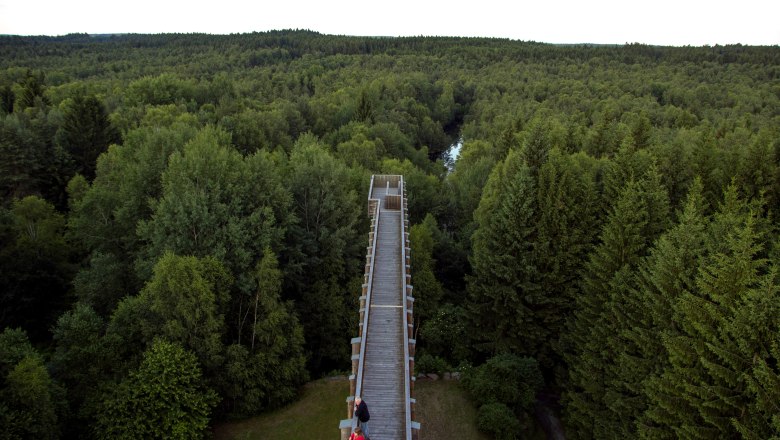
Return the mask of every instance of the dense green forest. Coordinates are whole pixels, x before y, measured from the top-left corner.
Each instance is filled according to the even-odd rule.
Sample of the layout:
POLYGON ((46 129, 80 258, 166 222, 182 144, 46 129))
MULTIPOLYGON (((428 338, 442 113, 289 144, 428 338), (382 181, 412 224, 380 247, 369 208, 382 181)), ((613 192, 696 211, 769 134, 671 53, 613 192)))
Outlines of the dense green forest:
POLYGON ((404 174, 409 192, 418 370, 459 370, 479 412, 480 428, 501 438, 520 438, 535 425, 533 414, 542 406, 559 414, 568 438, 597 439, 780 439, 780 247, 780 47, 686 47, 558 45, 479 38, 373 38, 326 36, 305 30, 233 35, 127 35, 0 38, 0 438, 198 438, 216 421, 250 416, 292 401, 305 381, 348 368, 369 225, 365 205, 371 173, 404 174), (447 154, 453 143, 461 146, 456 162, 447 154))

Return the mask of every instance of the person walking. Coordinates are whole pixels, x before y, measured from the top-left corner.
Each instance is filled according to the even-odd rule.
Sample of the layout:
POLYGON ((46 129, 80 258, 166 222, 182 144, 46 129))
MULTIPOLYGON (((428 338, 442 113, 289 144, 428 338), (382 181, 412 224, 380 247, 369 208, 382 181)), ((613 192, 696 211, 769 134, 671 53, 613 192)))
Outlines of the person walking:
POLYGON ((367 405, 361 398, 360 396, 355 396, 355 409, 354 414, 358 421, 358 428, 360 428, 367 439, 370 437, 368 425, 369 419, 370 421, 370 416, 367 405))

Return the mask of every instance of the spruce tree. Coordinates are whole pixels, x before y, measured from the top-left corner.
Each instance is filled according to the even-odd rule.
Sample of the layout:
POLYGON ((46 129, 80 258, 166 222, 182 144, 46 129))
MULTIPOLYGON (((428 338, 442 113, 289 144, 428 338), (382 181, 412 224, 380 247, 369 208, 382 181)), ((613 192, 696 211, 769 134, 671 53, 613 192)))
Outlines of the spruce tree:
MULTIPOLYGON (((661 375, 669 365, 669 357, 663 341, 676 337, 679 332, 679 325, 673 320, 671 304, 685 292, 695 291, 695 278, 700 261, 706 251, 704 246, 706 222, 701 180, 696 179, 689 191, 683 212, 679 216, 679 223, 660 238, 651 253, 640 265, 638 277, 638 294, 649 310, 645 320, 627 334, 643 351, 643 358, 647 361, 645 370, 638 372, 647 376, 643 380, 641 393, 646 404, 644 412, 637 421, 638 436, 648 439, 675 439, 675 434, 666 424, 671 414, 684 409, 677 406, 664 389, 661 375)), ((630 367, 622 362, 625 368, 630 367)))
POLYGON ((539 287, 532 281, 537 269, 533 265, 532 257, 535 228, 532 220, 535 214, 535 200, 533 179, 529 168, 524 165, 516 152, 511 151, 504 163, 498 165, 490 177, 475 217, 479 226, 473 237, 473 249, 472 264, 474 274, 469 281, 470 309, 475 322, 482 330, 482 348, 486 351, 505 351, 519 350, 524 353, 532 352, 542 341, 537 334, 527 331, 524 322, 532 319, 533 305, 528 299, 534 297, 539 287))
POLYGON ((107 150, 110 144, 119 143, 121 139, 119 132, 110 122, 108 114, 103 105, 95 96, 86 96, 79 93, 74 96, 64 113, 63 123, 57 134, 58 144, 64 149, 69 152, 75 163, 76 171, 90 180, 94 180, 97 159, 100 154, 107 150))
POLYGON ((707 246, 710 252, 697 273, 696 288, 685 292, 672 304, 673 320, 679 324, 679 335, 668 335, 664 340, 669 356, 670 365, 657 381, 651 383, 651 397, 665 411, 654 414, 663 417, 657 421, 667 425, 677 438, 710 439, 738 436, 734 421, 748 414, 752 397, 747 390, 742 367, 732 357, 738 350, 735 340, 724 331, 735 318, 750 290, 758 286, 765 262, 759 255, 761 251, 761 234, 755 230, 756 219, 745 201, 738 198, 733 184, 726 192, 724 202, 709 228, 707 246))
POLYGON ((564 155, 557 149, 552 149, 549 153, 547 162, 539 169, 536 194, 538 210, 536 218, 537 234, 534 250, 534 259, 537 270, 535 277, 540 287, 540 305, 533 314, 534 325, 546 332, 546 337, 551 343, 544 346, 534 355, 543 367, 559 367, 562 363, 562 354, 558 342, 565 320, 572 312, 574 300, 579 293, 578 278, 588 254, 591 250, 598 230, 598 201, 599 195, 595 186, 595 161, 583 155, 576 156, 564 155))
POLYGON ((595 183, 595 162, 586 158, 563 155, 557 148, 544 153, 545 158, 531 167, 526 149, 519 152, 515 150, 492 173, 475 216, 478 228, 473 237, 473 259, 474 275, 470 280, 471 310, 477 322, 495 332, 492 341, 487 342, 486 350, 506 350, 533 356, 546 368, 560 366, 561 353, 557 343, 565 318, 569 313, 577 290, 575 280, 593 240, 599 203, 595 183))
POLYGON ((740 373, 740 382, 744 380, 747 397, 747 406, 744 411, 731 420, 735 428, 744 439, 776 439, 780 438, 780 362, 780 289, 777 282, 777 266, 762 278, 758 286, 747 292, 741 307, 737 308, 735 318, 724 326, 725 332, 723 340, 732 343, 727 347, 711 347, 723 362, 726 367, 736 373, 740 373))
POLYGON ((641 181, 630 181, 623 189, 609 217, 601 236, 601 243, 594 251, 585 269, 583 280, 583 293, 578 297, 574 314, 569 324, 567 340, 570 383, 566 398, 569 404, 567 418, 582 437, 609 438, 630 435, 633 429, 625 414, 638 413, 641 406, 636 402, 641 378, 633 375, 631 371, 623 371, 618 361, 621 357, 626 364, 639 364, 639 348, 628 339, 623 332, 633 328, 635 321, 642 318, 644 311, 631 294, 635 286, 635 269, 650 244, 665 228, 668 214, 668 198, 657 174, 651 167, 641 181))
MULTIPOLYGON (((648 305, 637 289, 637 264, 630 263, 622 267, 615 275, 611 282, 609 294, 601 319, 605 337, 604 344, 610 354, 604 358, 605 404, 609 411, 609 417, 601 421, 606 431, 616 438, 628 438, 636 436, 635 421, 644 409, 645 405, 642 391, 642 382, 650 368, 651 359, 657 355, 649 350, 643 338, 637 333, 637 329, 650 327, 648 305)), ((667 228, 669 213, 668 193, 660 181, 660 175, 651 166, 638 184, 639 194, 647 214, 647 221, 640 233, 644 244, 637 254, 643 256, 652 243, 667 228)))

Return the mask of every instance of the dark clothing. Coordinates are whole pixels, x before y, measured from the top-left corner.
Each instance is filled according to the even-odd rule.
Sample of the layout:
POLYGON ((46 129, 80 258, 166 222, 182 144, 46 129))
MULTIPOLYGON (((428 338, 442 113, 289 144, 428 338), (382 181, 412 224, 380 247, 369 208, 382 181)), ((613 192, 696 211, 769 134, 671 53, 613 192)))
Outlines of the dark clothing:
POLYGON ((360 422, 368 422, 370 419, 370 415, 366 404, 365 401, 361 401, 359 405, 357 405, 357 408, 355 412, 355 416, 357 417, 360 422))

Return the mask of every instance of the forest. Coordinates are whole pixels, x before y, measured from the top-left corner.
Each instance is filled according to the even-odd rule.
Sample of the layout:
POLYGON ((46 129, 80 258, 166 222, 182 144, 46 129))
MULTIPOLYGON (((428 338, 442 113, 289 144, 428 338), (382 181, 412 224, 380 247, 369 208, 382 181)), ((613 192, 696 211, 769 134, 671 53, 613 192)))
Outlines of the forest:
POLYGON ((367 232, 366 198, 371 174, 402 174, 408 187, 415 299, 416 369, 423 372, 460 371, 484 432, 504 439, 522 438, 537 425, 534 415, 541 407, 556 413, 570 439, 780 439, 780 219, 780 48, 776 46, 661 47, 644 45, 556 45, 498 39, 425 37, 386 38, 333 36, 299 29, 250 34, 70 35, 55 37, 0 37, 0 439, 68 439, 205 438, 215 422, 248 417, 292 402, 304 382, 347 370, 356 329, 367 232))

